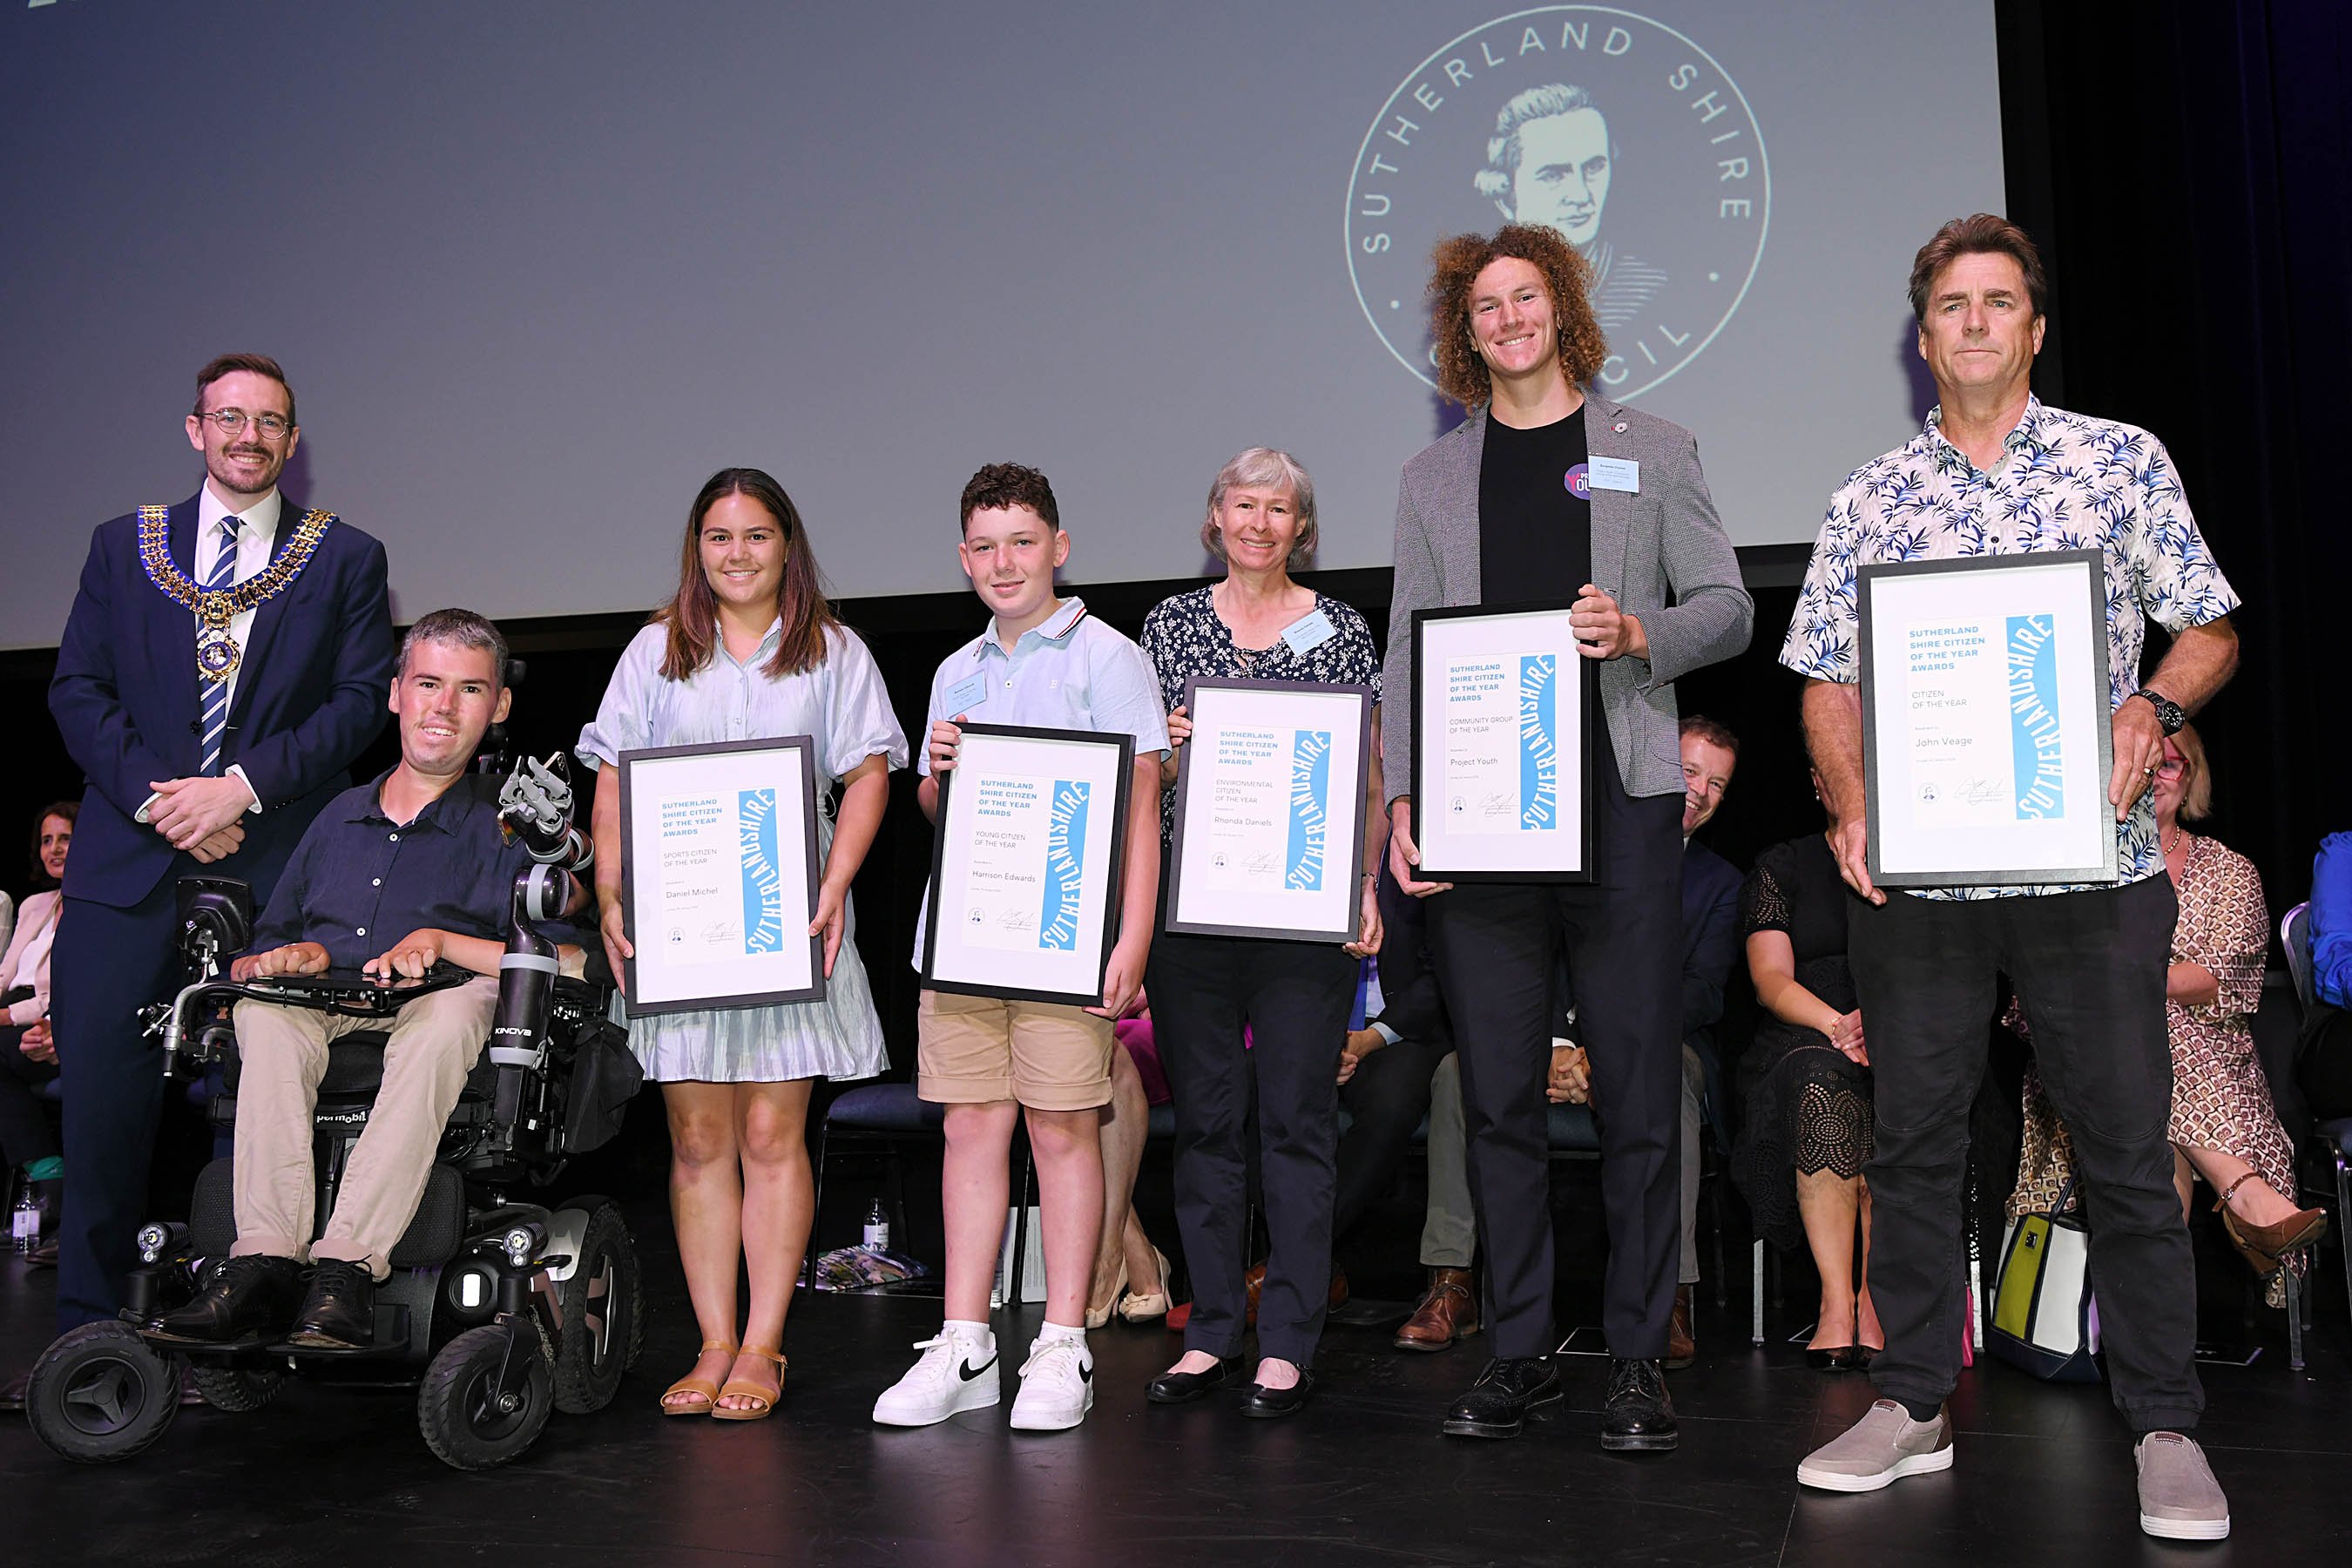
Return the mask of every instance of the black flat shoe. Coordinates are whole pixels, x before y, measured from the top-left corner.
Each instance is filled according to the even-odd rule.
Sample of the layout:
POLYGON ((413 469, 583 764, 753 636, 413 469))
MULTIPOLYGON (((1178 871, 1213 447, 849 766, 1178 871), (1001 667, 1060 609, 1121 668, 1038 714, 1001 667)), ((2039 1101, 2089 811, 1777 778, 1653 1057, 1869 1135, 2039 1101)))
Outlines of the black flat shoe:
POLYGON ((194 1343, 229 1343, 257 1333, 274 1335, 291 1322, 300 1298, 301 1270, 295 1259, 257 1255, 229 1257, 215 1267, 204 1289, 192 1301, 163 1316, 148 1331, 158 1339, 194 1343))
POLYGON ((1272 1419, 1294 1415, 1306 1407, 1315 1382, 1313 1373, 1302 1370, 1298 1382, 1291 1387, 1276 1389, 1253 1382, 1244 1413, 1251 1418, 1272 1419))
POLYGON ((373 1343, 373 1312, 375 1283, 366 1265, 338 1260, 320 1261, 288 1338, 292 1344, 326 1349, 362 1349, 373 1343))
POLYGON ((1612 1363, 1612 1377, 1600 1429, 1600 1446, 1607 1451, 1670 1451, 1678 1445, 1678 1426, 1659 1360, 1617 1359, 1612 1363))
POLYGON ((1471 1388, 1450 1408, 1441 1428, 1444 1435, 1497 1439, 1517 1436, 1529 1413, 1560 1402, 1564 1395, 1558 1374, 1547 1357, 1491 1359, 1471 1388))
POLYGON ((1220 1359, 1213 1368, 1201 1373, 1164 1372, 1152 1379, 1147 1388, 1147 1400, 1152 1404, 1177 1405, 1192 1402, 1234 1380, 1241 1372, 1242 1357, 1236 1355, 1220 1359))
POLYGON ((1853 1345, 1826 1348, 1809 1348, 1805 1353, 1807 1365, 1813 1370, 1830 1372, 1855 1370, 1867 1364, 1866 1359, 1862 1359, 1861 1347, 1853 1345))

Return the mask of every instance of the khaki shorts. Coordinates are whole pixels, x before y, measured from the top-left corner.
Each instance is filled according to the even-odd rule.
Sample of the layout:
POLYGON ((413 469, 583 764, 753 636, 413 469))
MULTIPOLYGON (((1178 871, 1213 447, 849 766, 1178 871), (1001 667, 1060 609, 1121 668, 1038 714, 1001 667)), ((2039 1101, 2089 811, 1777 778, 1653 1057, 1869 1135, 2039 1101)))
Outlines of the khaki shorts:
POLYGON ((1111 1021, 1071 1005, 925 990, 919 994, 917 1089, 921 1100, 947 1105, 1012 1100, 1040 1110, 1082 1110, 1108 1105, 1111 1098, 1111 1062, 1116 1042, 1111 1021))

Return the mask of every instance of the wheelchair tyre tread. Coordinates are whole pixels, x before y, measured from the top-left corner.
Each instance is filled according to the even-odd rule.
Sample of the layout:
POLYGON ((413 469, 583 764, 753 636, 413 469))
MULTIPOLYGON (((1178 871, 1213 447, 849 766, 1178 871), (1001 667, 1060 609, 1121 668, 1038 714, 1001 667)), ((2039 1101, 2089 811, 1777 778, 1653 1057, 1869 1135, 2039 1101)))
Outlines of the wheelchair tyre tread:
POLYGON ((49 1450, 72 1462, 94 1464, 127 1460, 153 1444, 168 1427, 179 1409, 179 1375, 174 1360, 148 1343, 124 1323, 99 1321, 72 1330, 54 1342, 36 1363, 26 1388, 26 1411, 34 1434, 49 1450))
POLYGON ((520 1386, 509 1391, 517 1397, 513 1410, 490 1408, 488 1393, 506 1358, 509 1330, 497 1322, 472 1329, 452 1340, 428 1367, 417 1396, 418 1425, 428 1447, 443 1462, 462 1470, 481 1470, 505 1464, 526 1451, 542 1430, 554 1406, 551 1369, 543 1352, 524 1356, 520 1386))
POLYGON ((553 1354, 556 1407, 569 1415, 589 1415, 606 1406, 617 1393, 620 1381, 634 1361, 641 1342, 643 1308, 638 1265, 619 1206, 604 1200, 593 1209, 582 1239, 578 1265, 563 1286, 562 1307, 563 1328, 553 1354))
POLYGON ((284 1372, 275 1368, 257 1369, 193 1366, 192 1379, 208 1406, 232 1414, 258 1410, 273 1401, 284 1382, 284 1372))

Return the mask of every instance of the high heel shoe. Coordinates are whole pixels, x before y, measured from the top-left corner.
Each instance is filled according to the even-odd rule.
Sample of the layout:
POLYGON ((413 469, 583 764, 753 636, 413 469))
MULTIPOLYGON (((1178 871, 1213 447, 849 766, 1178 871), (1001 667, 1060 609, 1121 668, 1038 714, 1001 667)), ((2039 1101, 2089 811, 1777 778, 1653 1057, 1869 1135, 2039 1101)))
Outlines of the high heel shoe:
POLYGON ((2283 1262, 2325 1237, 2328 1217, 2323 1209, 2302 1209, 2273 1225, 2256 1226, 2243 1224, 2228 1205, 2231 1195, 2247 1181, 2256 1178, 2252 1170, 2241 1174, 2217 1199, 2214 1208, 2221 1214, 2226 1235, 2258 1274, 2266 1278, 2276 1271, 2283 1262))
POLYGON ((1122 1255, 1117 1278, 1109 1293, 1110 1303, 1099 1308, 1089 1305, 1084 1310, 1084 1327, 1090 1331, 1106 1326, 1124 1298, 1129 1279, 1129 1268, 1122 1255))
POLYGON ((746 1345, 740 1350, 739 1355, 772 1362, 778 1369, 778 1384, 772 1391, 750 1380, 731 1378, 719 1390, 719 1397, 741 1397, 759 1401, 750 1409, 730 1409, 713 1404, 709 1412, 714 1419, 727 1421, 757 1421, 772 1415, 780 1399, 788 1362, 781 1351, 746 1345))
POLYGON ((1862 1346, 1850 1344, 1845 1346, 1821 1348, 1808 1348, 1805 1353, 1808 1368, 1824 1372, 1837 1372, 1855 1370, 1868 1363, 1861 1359, 1862 1346))
POLYGON ((1150 1294, 1128 1293, 1118 1301, 1117 1315, 1131 1325, 1165 1318, 1171 1310, 1170 1289, 1171 1270, 1170 1260, 1155 1247, 1153 1251, 1158 1273, 1157 1289, 1150 1294))
MULTIPOLYGON (((663 1393, 660 1406, 663 1415, 669 1416, 698 1416, 711 1414, 722 1391, 719 1384, 709 1379, 690 1375, 677 1381, 663 1393), (670 1403, 671 1396, 679 1394, 692 1394, 699 1396, 698 1402, 674 1405, 670 1403)), ((718 1351, 734 1354, 740 1353, 738 1346, 721 1342, 706 1340, 701 1343, 701 1353, 718 1351)))

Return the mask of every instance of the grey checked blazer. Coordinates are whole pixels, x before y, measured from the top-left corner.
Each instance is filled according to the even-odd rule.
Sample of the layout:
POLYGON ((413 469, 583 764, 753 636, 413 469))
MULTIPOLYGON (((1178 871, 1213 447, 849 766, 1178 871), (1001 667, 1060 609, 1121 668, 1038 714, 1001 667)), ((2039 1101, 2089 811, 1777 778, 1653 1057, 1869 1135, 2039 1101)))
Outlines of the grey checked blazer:
MULTIPOLYGON (((1593 580, 1642 622, 1651 657, 1606 660, 1597 674, 1602 706, 1626 793, 1638 798, 1682 791, 1679 716, 1672 682, 1688 671, 1739 655, 1750 639, 1754 609, 1704 479, 1691 433, 1586 391, 1586 426, 1590 456, 1632 458, 1640 464, 1639 494, 1594 488, 1590 496, 1593 580)), ((1394 540, 1394 589, 1383 686, 1394 712, 1382 727, 1385 792, 1391 801, 1411 793, 1414 740, 1411 711, 1412 614, 1418 609, 1476 605, 1482 597, 1478 501, 1486 411, 1482 408, 1406 463, 1402 471, 1394 540)), ((1581 584, 1529 584, 1528 600, 1572 598, 1581 584)))

